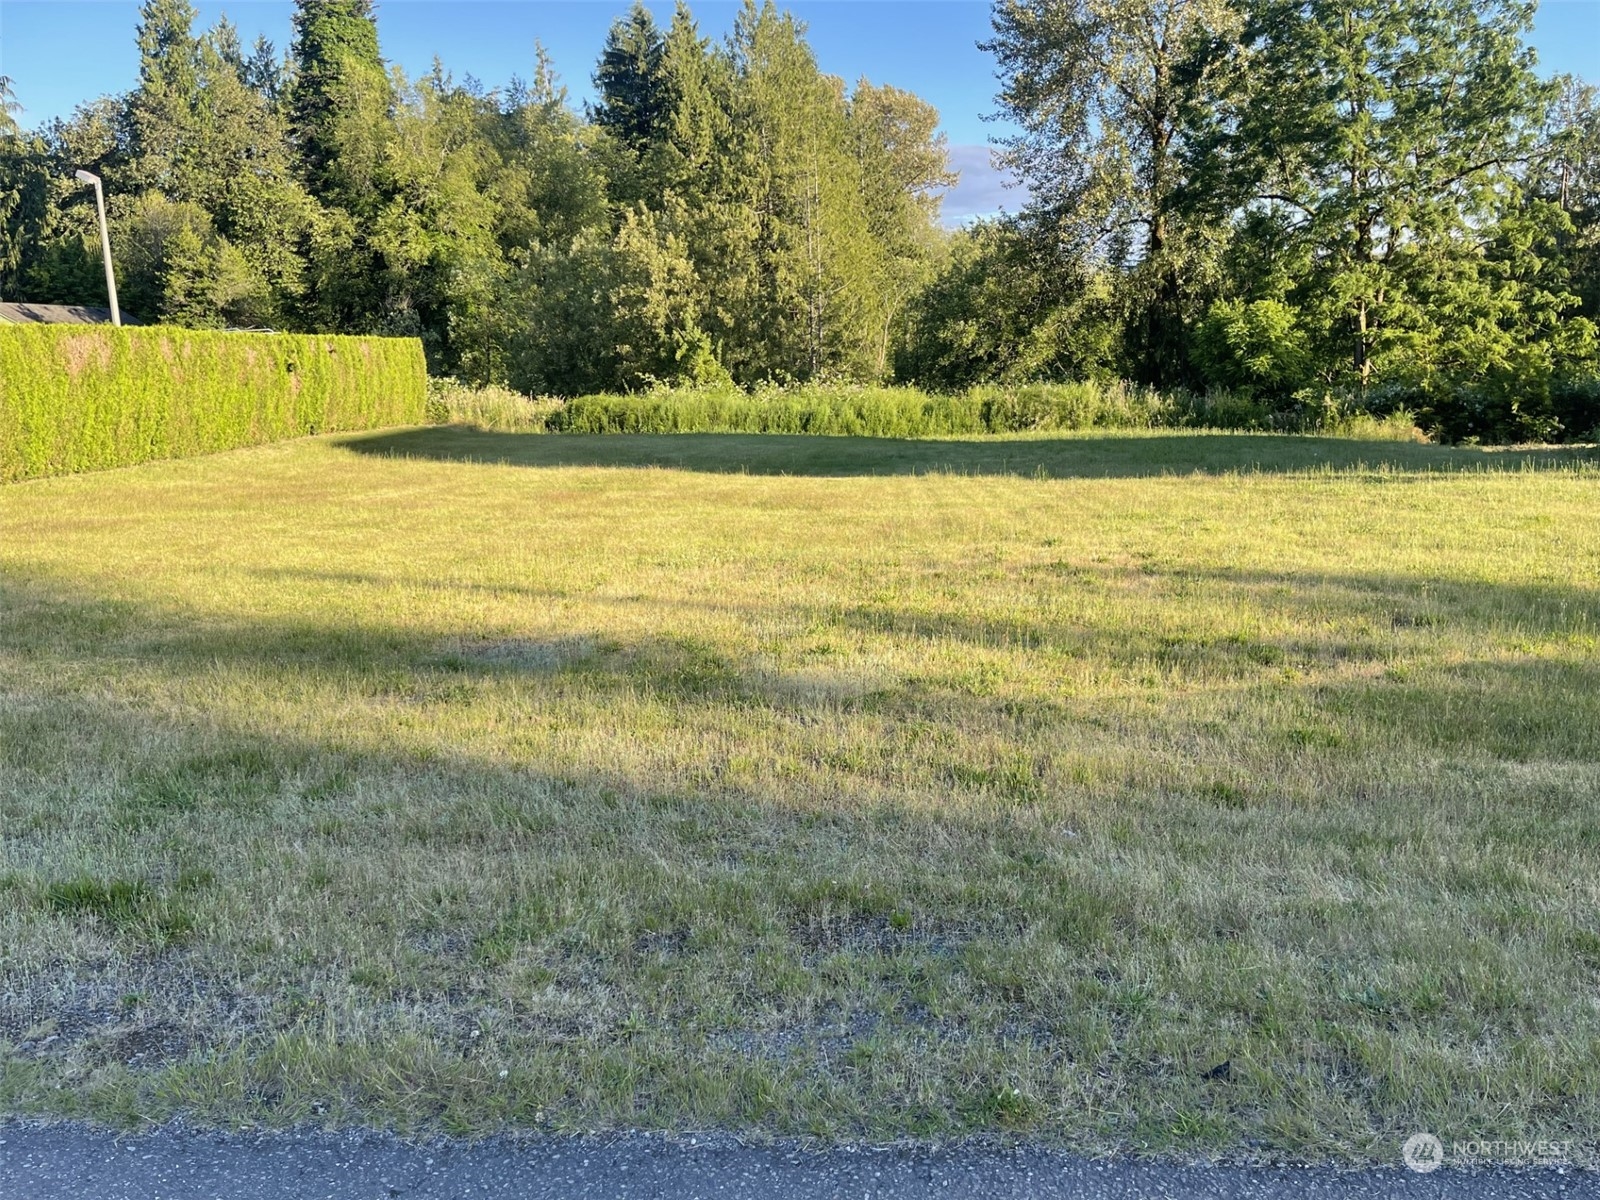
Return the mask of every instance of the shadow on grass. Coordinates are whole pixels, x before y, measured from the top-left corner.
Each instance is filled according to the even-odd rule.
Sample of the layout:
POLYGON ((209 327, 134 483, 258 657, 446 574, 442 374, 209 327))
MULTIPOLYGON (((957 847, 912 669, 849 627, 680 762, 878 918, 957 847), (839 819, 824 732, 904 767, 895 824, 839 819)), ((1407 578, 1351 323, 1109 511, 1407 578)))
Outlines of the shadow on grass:
MULTIPOLYGON (((1285 613, 1298 628, 1319 629, 1328 617, 1365 619, 1374 630, 1439 629, 1469 630, 1480 637, 1583 634, 1600 627, 1600 588, 1407 576, 1393 573, 1346 573, 1136 565, 1036 563, 1022 577, 1047 578, 1049 588, 1104 587, 1133 578, 1168 590, 1196 583, 1231 591, 1233 603, 1285 613)), ((757 623, 778 615, 811 626, 833 623, 857 632, 1029 649, 1053 648, 1088 653, 1096 650, 1084 626, 1027 615, 989 616, 912 603, 792 604, 779 608, 698 597, 692 600, 655 594, 630 596, 588 594, 584 603, 610 608, 723 614, 757 623)), ((269 582, 354 591, 403 589, 551 601, 571 598, 570 590, 515 583, 442 579, 423 574, 288 567, 245 568, 248 575, 269 582)), ((1120 635, 1117 643, 1168 644, 1154 630, 1120 635)))
POLYGON ((1030 438, 915 439, 757 434, 548 434, 495 432, 460 425, 341 437, 335 443, 355 453, 387 457, 538 467, 655 467, 709 473, 833 477, 940 474, 1053 478, 1129 478, 1167 475, 1378 470, 1449 473, 1565 467, 1600 463, 1593 448, 1477 449, 1325 437, 1234 433, 1093 434, 1030 438))
MULTIPOLYGON (((1129 575, 1158 592, 1203 580, 1239 611, 1264 614, 1282 635, 1168 627, 1098 627, 1019 614, 958 611, 933 602, 753 605, 705 598, 589 597, 630 624, 628 613, 677 613, 695 624, 707 613, 754 627, 835 628, 871 638, 1094 661, 1121 675, 1161 681, 1172 688, 1262 686, 1298 693, 1308 707, 1354 718, 1377 738, 1453 751, 1476 747, 1508 760, 1600 757, 1600 666, 1578 648, 1600 623, 1600 593, 1586 587, 1425 580, 1395 575, 1076 566, 1078 584, 1110 597, 1129 575), (1465 635, 1485 653, 1383 675, 1384 664, 1432 657, 1435 638, 1465 635), (1571 655, 1506 656, 1505 647, 1525 639, 1575 639, 1571 655), (1342 664, 1365 664, 1364 678, 1333 683, 1318 676, 1342 664)), ((1010 727, 1017 704, 972 682, 961 668, 876 681, 840 670, 836 688, 816 663, 777 665, 671 630, 618 641, 599 628, 570 630, 558 637, 482 639, 304 617, 223 621, 152 613, 137 602, 101 600, 13 573, 0 577, 0 600, 10 619, 0 627, 0 653, 50 660, 63 678, 99 677, 126 661, 125 638, 137 642, 139 656, 170 680, 236 665, 278 673, 314 687, 338 686, 352 697, 424 711, 473 699, 477 686, 513 679, 531 702, 550 702, 577 686, 598 702, 645 694, 684 708, 686 715, 717 709, 763 710, 782 722, 813 723, 819 711, 872 713, 879 721, 1010 727)), ((449 582, 403 574, 273 568, 248 571, 269 585, 318 589, 344 599, 371 590, 511 594, 540 600, 556 593, 523 585, 449 582)), ((1054 699, 1020 706, 1044 720, 1068 720, 1068 705, 1054 699)))
MULTIPOLYGON (((590 598, 591 603, 643 613, 716 614, 753 625, 784 624, 807 630, 830 625, 870 637, 1099 661, 1116 672, 1157 677, 1173 687, 1275 686, 1284 672, 1306 674, 1304 683, 1286 688, 1301 695, 1309 709, 1356 721, 1375 742, 1409 743, 1447 752, 1482 750, 1508 761, 1600 758, 1600 667, 1586 656, 1509 658, 1500 653, 1432 665, 1417 678, 1408 670, 1334 683, 1312 681, 1339 664, 1363 664, 1372 672, 1421 652, 1437 637, 1468 635, 1487 649, 1522 639, 1586 638, 1600 623, 1600 593, 1585 587, 1427 580, 1379 573, 1299 574, 1229 569, 1077 568, 1101 592, 1130 574, 1160 589, 1204 580, 1242 611, 1276 614, 1293 635, 1186 633, 1166 628, 1103 629, 1024 616, 962 612, 923 603, 761 606, 655 596, 590 598)), ((839 695, 826 687, 798 688, 782 673, 693 639, 657 636, 619 645, 597 637, 594 651, 569 658, 560 645, 529 644, 485 655, 469 646, 444 651, 436 641, 388 647, 396 668, 500 677, 522 673, 535 693, 579 678, 600 697, 645 692, 691 708, 745 706, 804 724, 820 709, 867 712, 892 722, 1008 725, 1014 719, 1070 722, 1069 707, 1058 700, 1017 703, 998 695, 974 694, 960 671, 839 695)), ((543 599, 546 590, 359 573, 277 569, 259 573, 265 578, 319 587, 510 593, 543 599)), ((349 631, 280 631, 282 652, 295 645, 355 662, 349 631)), ((163 657, 210 662, 219 654, 214 633, 202 646, 172 645, 163 657)))
MULTIPOLYGON (((1528 873, 1557 846, 1573 879, 1593 872, 1593 823, 1569 786, 1447 807, 1354 786, 1303 814, 1230 787, 1080 813, 1064 841, 1010 812, 1043 799, 1026 774, 1011 801, 930 812, 803 805, 750 788, 585 759, 571 766, 489 758, 416 732, 464 704, 510 720, 499 680, 513 684, 521 713, 656 695, 692 726, 701 710, 761 710, 813 731, 819 755, 837 735, 809 709, 861 707, 926 744, 939 725, 984 727, 1010 751, 1041 751, 1001 697, 798 693, 740 654, 668 635, 611 647, 577 629, 557 644, 461 645, 428 633, 303 615, 207 620, 205 612, 98 596, 13 569, 0 577, 0 809, 11 856, 0 912, 26 930, 75 929, 50 960, 0 970, 0 1041, 52 1022, 50 1044, 29 1042, 29 1063, 118 1072, 139 1056, 131 1039, 172 1030, 166 1057, 139 1058, 141 1072, 174 1064, 155 1095, 181 1097, 185 1056, 232 1054, 200 1117, 293 1122, 326 1119, 533 1125, 555 1110, 575 1120, 795 1128, 817 1115, 860 1135, 1058 1130, 1063 1114, 1050 1107, 1003 1120, 966 1096, 975 1055, 1000 1079, 1034 1069, 1047 1096, 1088 1074, 1122 1103, 1130 1079, 1152 1112, 1237 1104, 1214 1138, 1264 1134, 1255 1112, 1281 1103, 1351 1114, 1358 1130, 1414 1120, 1414 1076, 1395 1073, 1403 1038, 1429 1047, 1427 1085, 1453 1094, 1526 1093, 1469 1049, 1471 1037, 1518 1037, 1550 1049, 1549 1076, 1591 973, 1584 908, 1528 873), (386 705, 374 742, 332 710, 316 725, 273 723, 321 694, 386 705), (200 715, 208 673, 242 667, 260 702, 200 715), (360 1031, 314 1070, 277 1058, 307 1028, 360 1031), (951 1097, 917 1118, 903 1114, 900 1064, 911 1056, 951 1097), (1504 983, 1502 944, 1537 957, 1527 973, 1554 981, 1544 998, 1504 983), (1223 883, 1211 893, 1175 893, 1165 875, 1199 862, 1223 883), (1408 956, 1443 939, 1441 979, 1408 984, 1408 956), (1147 875, 1102 866, 1122 840, 1155 857, 1147 875), (492 1041, 517 1075, 510 1085, 472 1056, 492 1041), (1217 1083, 1207 1069, 1228 1055, 1263 1067, 1217 1083), (1319 972, 1299 974, 1287 950, 1316 944, 1319 972), (1385 928, 1387 897, 1404 884, 1407 908, 1385 928), (1291 886, 1248 888, 1266 863, 1291 886), (1039 1036, 1065 1048, 1039 1066, 1039 1036), (395 1100, 369 1080, 404 1078, 395 1100), (1287 821, 1312 851, 1271 831, 1287 821), (1217 1035, 1247 1014, 1252 1032, 1217 1035), (800 1054, 794 1079, 774 1065, 800 1054), (1245 952, 1273 967, 1239 969, 1245 952)), ((1440 748, 1595 759, 1600 673, 1589 660, 1557 665, 1487 661, 1382 691, 1367 681, 1307 695, 1315 705, 1373 705, 1372 728, 1413 726, 1440 748)), ((1415 638, 1454 623, 1493 634, 1531 608, 1541 627, 1573 629, 1593 611, 1593 592, 1466 586, 1419 598, 1413 580, 1320 577, 1321 602, 1415 638)), ((967 642, 1050 640, 1060 629, 887 606, 834 614, 846 627, 967 642)), ((1278 646, 1230 641, 1174 645, 1153 628, 1082 647, 1100 657, 1177 655, 1189 674, 1272 673, 1278 646)), ((1582 1127, 1594 1072, 1582 1059, 1547 1120, 1582 1127)), ((964 761, 946 786, 1005 794, 1004 763, 964 761)), ((390 588, 389 577, 308 572, 283 583, 390 588)), ((812 620, 826 609, 748 610, 749 619, 812 620)), ((68 1096, 44 1070, 27 1098, 68 1096)), ((1275 575, 1237 575, 1223 582, 1273 588, 1275 575)), ((1162 1134, 1184 1148, 1200 1135, 1162 1134)))

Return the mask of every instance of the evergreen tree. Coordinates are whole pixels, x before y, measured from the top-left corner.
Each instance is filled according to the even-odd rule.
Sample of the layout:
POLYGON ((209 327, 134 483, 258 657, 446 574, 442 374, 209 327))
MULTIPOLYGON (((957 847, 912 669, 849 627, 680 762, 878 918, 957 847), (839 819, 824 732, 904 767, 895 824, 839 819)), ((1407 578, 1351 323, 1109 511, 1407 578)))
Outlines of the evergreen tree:
POLYGON ((129 202, 117 222, 119 288, 130 310, 147 319, 198 328, 259 324, 262 282, 242 253, 217 233, 209 214, 198 204, 170 200, 156 193, 148 193, 129 202))
POLYGON ((127 103, 126 116, 129 171, 112 173, 114 181, 122 190, 153 188, 171 192, 190 191, 202 185, 190 155, 196 136, 197 114, 202 102, 199 63, 199 42, 192 29, 197 12, 188 0, 143 0, 137 34, 140 59, 138 84, 127 103))
POLYGON ((380 55, 377 31, 370 0, 297 0, 292 51, 293 77, 287 100, 290 130, 303 181, 318 206, 306 239, 307 289, 301 320, 315 328, 416 332, 412 315, 397 310, 386 293, 394 275, 373 244, 373 226, 396 195, 388 156, 394 140, 394 92, 380 55))
POLYGON ((636 0, 626 16, 615 21, 609 32, 593 80, 599 99, 593 110, 593 121, 629 149, 639 154, 658 139, 666 108, 661 67, 665 48, 663 36, 642 0, 636 0))
POLYGON ((515 80, 499 104, 486 114, 483 135, 496 158, 488 186, 496 202, 496 234, 503 255, 511 261, 537 243, 565 243, 583 230, 607 224, 606 182, 600 162, 591 151, 585 127, 570 109, 541 47, 533 85, 515 80))
MULTIPOLYGON (((1445 313, 1426 310, 1433 303, 1471 304, 1475 289, 1458 285, 1480 255, 1481 234, 1512 206, 1519 190, 1515 170, 1532 156, 1549 91, 1534 76, 1532 54, 1523 43, 1533 6, 1512 0, 1265 0, 1254 13, 1249 38, 1252 53, 1251 90, 1236 136, 1265 163, 1256 194, 1286 212, 1285 232, 1307 244, 1309 275, 1301 281, 1301 303, 1333 366, 1332 376, 1366 390, 1385 375, 1402 376, 1445 313)), ((1475 314, 1459 309, 1445 321, 1470 326, 1475 314)))
MULTIPOLYGON (((140 30, 141 82, 127 100, 127 161, 112 161, 107 177, 113 213, 126 223, 146 220, 150 211, 124 198, 159 197, 173 203, 196 206, 205 218, 207 252, 250 279, 235 278, 227 288, 194 292, 181 310, 184 323, 295 324, 304 268, 299 249, 312 216, 311 204, 298 183, 283 121, 269 101, 247 83, 237 30, 225 21, 199 38, 192 30, 193 9, 183 0, 146 0, 140 30), (203 296, 218 300, 217 310, 200 317, 203 296)), ((168 310, 154 300, 157 314, 168 310)), ((137 286, 130 300, 140 299, 137 286)))
POLYGON ((284 70, 272 42, 263 35, 258 35, 244 64, 242 79, 245 84, 260 95, 270 108, 276 109, 281 101, 284 89, 284 70))
POLYGON ((698 189, 721 192, 728 190, 734 174, 720 150, 730 143, 733 69, 727 55, 713 53, 708 39, 702 37, 688 5, 679 0, 663 43, 661 62, 662 90, 667 112, 661 137, 659 173, 664 186, 687 196, 698 189))
POLYGON ((830 373, 870 378, 875 360, 873 337, 885 300, 878 286, 884 251, 872 238, 862 197, 860 161, 854 156, 843 81, 821 74, 797 22, 770 3, 745 0, 727 45, 734 72, 729 144, 722 150, 736 166, 735 193, 755 219, 756 287, 735 320, 745 376, 808 379, 830 373))
POLYGON ((0 299, 6 295, 8 278, 20 265, 23 253, 19 214, 23 205, 28 156, 23 146, 15 113, 19 111, 11 79, 0 75, 0 299))
POLYGON ((214 326, 217 322, 216 306, 212 292, 212 281, 214 274, 214 256, 208 253, 208 248, 191 226, 184 225, 179 227, 167 245, 160 280, 162 295, 160 314, 165 322, 200 328, 214 326))
POLYGON ((306 179, 315 197, 353 213, 372 213, 382 202, 380 179, 383 149, 388 139, 388 119, 393 96, 379 49, 378 34, 370 0, 297 0, 293 22, 295 37, 292 52, 294 75, 290 98, 291 127, 306 179))
POLYGON ((299 251, 315 215, 313 204, 297 177, 285 120, 266 97, 246 81, 238 63, 228 56, 226 32, 219 41, 215 30, 202 39, 198 55, 207 102, 202 115, 194 153, 206 185, 175 198, 196 200, 206 209, 222 242, 221 259, 243 264, 256 279, 254 286, 229 288, 227 303, 233 306, 230 320, 247 325, 297 325, 306 269, 299 251))
POLYGON ((15 117, 21 108, 16 99, 12 81, 9 76, 0 75, 0 138, 15 136, 20 130, 15 117))
POLYGON ((237 28, 224 14, 206 36, 213 51, 222 62, 234 71, 240 82, 248 84, 246 78, 247 62, 237 28))
POLYGON ((139 23, 136 28, 136 37, 140 56, 139 81, 141 87, 157 94, 168 93, 185 103, 191 100, 199 83, 195 60, 197 41, 192 29, 198 12, 188 0, 144 0, 141 6, 139 23))

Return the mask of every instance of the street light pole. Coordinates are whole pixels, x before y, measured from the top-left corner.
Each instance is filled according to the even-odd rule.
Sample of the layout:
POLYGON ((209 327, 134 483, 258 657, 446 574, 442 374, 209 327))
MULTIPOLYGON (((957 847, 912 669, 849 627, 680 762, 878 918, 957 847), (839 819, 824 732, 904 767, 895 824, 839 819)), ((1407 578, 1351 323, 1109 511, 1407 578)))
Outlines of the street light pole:
POLYGON ((98 176, 84 170, 77 170, 74 177, 80 182, 92 186, 95 194, 101 238, 103 259, 113 326, 121 326, 121 321, 115 282, 108 228, 103 195, 102 182, 98 176))

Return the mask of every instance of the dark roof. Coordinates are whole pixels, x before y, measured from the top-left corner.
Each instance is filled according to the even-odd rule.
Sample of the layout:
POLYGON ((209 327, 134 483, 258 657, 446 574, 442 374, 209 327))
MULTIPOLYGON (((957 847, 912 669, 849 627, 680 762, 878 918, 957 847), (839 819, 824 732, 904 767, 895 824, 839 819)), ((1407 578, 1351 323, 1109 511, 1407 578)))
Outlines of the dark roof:
MULTIPOLYGON (((109 324, 111 320, 110 308, 5 302, 0 304, 0 324, 109 324)), ((122 323, 126 325, 142 325, 143 321, 122 312, 122 323)))

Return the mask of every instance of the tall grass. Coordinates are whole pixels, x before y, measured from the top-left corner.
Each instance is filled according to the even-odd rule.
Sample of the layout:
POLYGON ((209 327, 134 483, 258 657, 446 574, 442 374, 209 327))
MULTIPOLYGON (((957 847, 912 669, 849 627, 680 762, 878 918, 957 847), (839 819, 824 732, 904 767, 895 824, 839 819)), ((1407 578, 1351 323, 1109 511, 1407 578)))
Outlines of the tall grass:
POLYGON ((1245 394, 1216 388, 1202 393, 1181 389, 1163 390, 1121 382, 1083 382, 977 387, 967 393, 979 402, 985 432, 998 433, 1055 430, 1164 428, 1316 433, 1355 437, 1365 440, 1414 440, 1420 437, 1411 414, 1403 410, 1379 417, 1350 400, 1329 396, 1311 402, 1295 401, 1277 404, 1245 394))
POLYGON ((548 397, 531 397, 504 387, 470 385, 450 377, 429 379, 427 403, 427 420, 433 424, 460 424, 504 432, 543 432, 550 415, 560 408, 561 401, 548 397))
POLYGON ((981 401, 973 395, 933 395, 913 388, 807 385, 792 388, 769 388, 750 393, 734 390, 711 391, 680 389, 631 394, 604 394, 575 398, 554 414, 550 428, 564 432, 593 433, 653 433, 726 432, 898 437, 987 433, 981 401))
POLYGON ((935 394, 908 387, 812 384, 754 390, 677 388, 625 394, 603 393, 568 400, 532 399, 499 388, 473 389, 448 381, 436 385, 429 416, 437 423, 456 423, 503 431, 541 431, 598 434, 753 433, 889 437, 921 437, 1099 429, 1148 429, 1155 428, 1311 432, 1374 440, 1412 440, 1420 437, 1409 412, 1380 417, 1336 400, 1280 408, 1238 393, 1160 390, 1119 382, 1087 382, 975 387, 959 394, 935 394))

